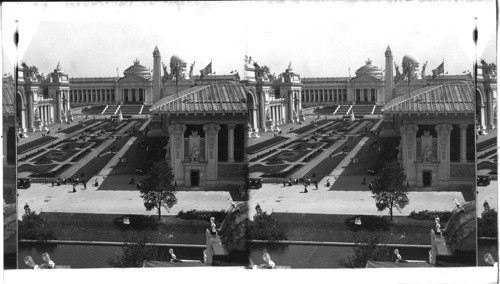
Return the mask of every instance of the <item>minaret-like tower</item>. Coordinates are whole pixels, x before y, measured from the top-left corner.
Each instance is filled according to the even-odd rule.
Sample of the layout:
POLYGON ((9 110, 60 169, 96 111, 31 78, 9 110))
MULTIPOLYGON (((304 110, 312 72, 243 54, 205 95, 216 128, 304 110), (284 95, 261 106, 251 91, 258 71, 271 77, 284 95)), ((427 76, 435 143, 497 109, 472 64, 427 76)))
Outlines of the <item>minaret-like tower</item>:
POLYGON ((390 47, 388 46, 385 52, 385 59, 386 57, 385 64, 385 99, 384 97, 385 103, 386 103, 393 99, 394 87, 393 65, 393 56, 390 47))
POLYGON ((154 64, 153 65, 153 91, 152 102, 153 104, 158 101, 161 97, 161 76, 162 78, 161 71, 161 56, 157 46, 156 46, 153 53, 154 64))

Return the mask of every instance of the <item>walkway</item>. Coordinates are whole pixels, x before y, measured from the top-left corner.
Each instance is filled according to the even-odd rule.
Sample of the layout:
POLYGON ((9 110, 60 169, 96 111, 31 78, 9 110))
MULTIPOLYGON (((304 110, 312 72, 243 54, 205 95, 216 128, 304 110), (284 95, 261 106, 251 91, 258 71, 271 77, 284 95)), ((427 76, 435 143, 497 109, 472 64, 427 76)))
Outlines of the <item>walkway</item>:
MULTIPOLYGON (((362 148, 366 142, 367 140, 368 142, 369 137, 364 137, 354 148, 353 150, 349 152, 346 156, 332 172, 331 174, 324 177, 319 183, 320 184, 326 184, 328 179, 330 180, 332 185, 333 185, 343 172, 344 170, 358 153, 362 148)), ((372 127, 370 131, 374 131, 377 130, 380 125, 383 121, 381 118, 373 127, 372 127)), ((364 127, 361 124, 360 127, 364 127)))

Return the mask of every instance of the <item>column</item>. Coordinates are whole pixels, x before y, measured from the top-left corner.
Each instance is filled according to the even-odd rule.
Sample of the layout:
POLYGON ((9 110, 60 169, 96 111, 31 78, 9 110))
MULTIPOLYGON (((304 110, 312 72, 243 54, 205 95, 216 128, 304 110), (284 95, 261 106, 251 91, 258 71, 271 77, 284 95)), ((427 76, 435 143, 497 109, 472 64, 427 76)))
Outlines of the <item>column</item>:
POLYGON ((260 111, 259 109, 260 115, 260 128, 262 132, 265 132, 266 130, 265 125, 266 119, 265 100, 265 96, 263 92, 259 92, 260 103, 259 105, 260 111))
POLYGON ((252 120, 252 127, 254 132, 258 132, 258 124, 257 109, 253 109, 252 112, 252 116, 251 114, 252 120))
POLYGON ((218 134, 220 130, 220 124, 211 123, 203 126, 203 129, 205 133, 205 160, 207 161, 206 172, 206 181, 214 183, 217 181, 218 177, 218 134))
POLYGON ((169 127, 170 141, 169 140, 170 146, 170 157, 171 167, 176 181, 178 185, 184 184, 184 173, 183 169, 184 151, 184 133, 186 129, 186 126, 182 124, 174 124, 169 127))
POLYGON ((466 137, 467 129, 468 125, 466 124, 461 124, 460 127, 460 162, 463 163, 467 162, 466 147, 467 140, 466 137))
POLYGON ((436 126, 435 128, 437 132, 438 138, 438 158, 439 160, 438 173, 437 181, 446 181, 439 184, 443 185, 447 185, 449 180, 450 174, 450 134, 453 128, 451 124, 442 123, 436 126))
POLYGON ((234 134, 235 124, 229 124, 227 125, 228 129, 228 162, 234 162, 234 134))
POLYGON ((403 167, 408 181, 412 184, 421 183, 422 177, 421 178, 422 173, 416 173, 415 163, 416 157, 416 134, 419 126, 412 124, 404 124, 401 128, 402 137, 402 141, 401 141, 403 149, 402 154, 403 167), (417 178, 417 174, 419 175, 417 178))

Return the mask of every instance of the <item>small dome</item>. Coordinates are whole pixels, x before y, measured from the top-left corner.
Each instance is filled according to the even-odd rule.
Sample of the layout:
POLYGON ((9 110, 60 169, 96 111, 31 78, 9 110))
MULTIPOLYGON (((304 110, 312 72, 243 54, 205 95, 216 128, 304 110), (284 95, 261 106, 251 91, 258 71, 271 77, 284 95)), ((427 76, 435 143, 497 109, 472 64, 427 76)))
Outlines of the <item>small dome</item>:
POLYGON ((145 67, 139 64, 139 60, 135 60, 133 65, 126 69, 123 73, 125 77, 132 75, 136 75, 144 78, 148 78, 150 77, 150 73, 148 69, 145 67))
POLYGON ((371 59, 366 60, 366 64, 360 68, 355 72, 357 78, 358 77, 363 75, 367 75, 372 76, 378 79, 381 79, 382 77, 382 70, 376 66, 372 65, 372 63, 371 59))
POLYGON ((173 55, 170 60, 170 64, 173 65, 177 64, 175 63, 180 63, 180 65, 186 65, 187 63, 180 57, 176 55, 173 55))
POLYGON ((417 55, 412 53, 408 53, 410 54, 407 54, 403 57, 402 64, 405 65, 410 62, 415 64, 419 64, 419 60, 417 55))

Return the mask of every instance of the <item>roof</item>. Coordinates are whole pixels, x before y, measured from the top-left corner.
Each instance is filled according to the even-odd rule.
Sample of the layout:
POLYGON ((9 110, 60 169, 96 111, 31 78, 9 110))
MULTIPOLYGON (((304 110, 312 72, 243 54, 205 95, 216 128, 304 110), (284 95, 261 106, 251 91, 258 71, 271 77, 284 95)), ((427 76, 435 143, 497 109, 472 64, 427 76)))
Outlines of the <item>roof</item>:
POLYGON ((234 73, 236 74, 224 75, 205 75, 202 80, 201 76, 197 75, 193 76, 194 80, 198 81, 211 80, 221 80, 219 81, 226 80, 234 80, 238 81, 239 80, 239 76, 238 73, 234 73))
POLYGON ((431 76, 427 76, 427 80, 435 81, 439 81, 456 80, 469 81, 473 79, 471 73, 466 73, 468 74, 450 75, 441 75, 437 76, 434 78, 431 76))
POLYGON ((132 65, 123 72, 125 78, 131 75, 135 75, 149 79, 150 75, 150 74, 149 70, 145 67, 139 64, 139 60, 135 60, 133 65, 132 65))
POLYGON ((349 77, 311 77, 309 78, 301 78, 301 82, 304 83, 314 83, 333 82, 345 82, 349 80, 349 77))
POLYGON ((3 82, 2 86, 3 90, 2 101, 2 115, 14 115, 15 113, 15 93, 16 95, 14 83, 12 77, 6 77, 8 78, 3 78, 3 82))
POLYGON ((246 97, 246 90, 242 84, 213 84, 209 85, 197 86, 186 89, 179 92, 178 96, 173 95, 161 99, 150 108, 150 111, 154 112, 187 113, 185 112, 208 113, 234 113, 236 112, 247 113, 246 97))
POLYGON ((116 82, 118 78, 114 77, 104 77, 86 78, 79 77, 81 78, 70 78, 69 80, 72 84, 79 83, 98 82, 116 82))
POLYGON ((473 86, 469 83, 453 83, 451 84, 433 86, 427 86, 416 90, 408 94, 397 97, 387 103, 381 112, 390 113, 434 113, 438 112, 443 113, 453 113, 460 112, 469 113, 475 111, 473 86))

